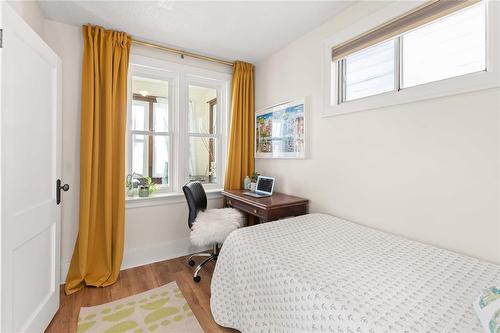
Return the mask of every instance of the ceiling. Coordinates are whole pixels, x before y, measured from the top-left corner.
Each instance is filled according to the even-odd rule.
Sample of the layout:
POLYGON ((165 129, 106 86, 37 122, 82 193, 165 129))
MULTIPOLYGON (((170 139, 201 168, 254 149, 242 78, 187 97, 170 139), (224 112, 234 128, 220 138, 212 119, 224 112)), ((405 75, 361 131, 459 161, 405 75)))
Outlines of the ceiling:
POLYGON ((168 0, 146 1, 99 1, 73 0, 59 1, 39 0, 40 6, 48 19, 74 25, 95 24, 108 28, 127 32, 133 37, 229 60, 242 60, 254 63, 269 55, 318 26, 350 5, 353 1, 176 1, 168 0))

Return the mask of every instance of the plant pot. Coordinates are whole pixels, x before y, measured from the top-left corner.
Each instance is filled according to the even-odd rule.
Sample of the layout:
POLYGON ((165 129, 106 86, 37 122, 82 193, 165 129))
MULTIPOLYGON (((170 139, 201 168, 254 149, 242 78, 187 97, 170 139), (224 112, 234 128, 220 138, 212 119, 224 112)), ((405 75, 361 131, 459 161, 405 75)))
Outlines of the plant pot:
POLYGON ((149 197, 150 192, 149 187, 148 185, 140 185, 139 187, 138 194, 139 192, 139 197, 149 197))

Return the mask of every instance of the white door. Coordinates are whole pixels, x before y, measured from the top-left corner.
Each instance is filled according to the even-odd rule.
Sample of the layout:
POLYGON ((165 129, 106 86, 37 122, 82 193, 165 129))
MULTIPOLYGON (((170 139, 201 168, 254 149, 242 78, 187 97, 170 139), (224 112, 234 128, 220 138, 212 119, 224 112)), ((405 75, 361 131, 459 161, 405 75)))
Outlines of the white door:
POLYGON ((5 1, 1 1, 0 26, 3 30, 3 42, 0 51, 0 94, 1 112, 0 141, 1 170, 0 174, 1 190, 0 196, 1 230, 1 332, 43 332, 59 307, 60 247, 60 205, 56 205, 56 181, 60 175, 61 66, 59 58, 43 41, 13 10, 5 1))

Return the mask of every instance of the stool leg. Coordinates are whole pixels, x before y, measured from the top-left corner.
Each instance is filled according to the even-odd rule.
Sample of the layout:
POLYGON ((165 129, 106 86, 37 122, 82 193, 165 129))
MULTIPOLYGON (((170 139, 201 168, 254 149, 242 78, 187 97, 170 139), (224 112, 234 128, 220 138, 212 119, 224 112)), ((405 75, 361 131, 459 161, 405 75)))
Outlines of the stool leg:
POLYGON ((194 266, 195 263, 193 259, 195 257, 209 257, 213 255, 210 253, 196 253, 191 255, 190 255, 187 260, 187 262, 190 266, 194 266))
POLYGON ((198 265, 193 275, 193 279, 195 282, 199 282, 201 281, 201 277, 198 274, 198 272, 202 269, 204 265, 211 261, 216 259, 216 257, 214 256, 210 256, 210 257, 206 259, 198 265))

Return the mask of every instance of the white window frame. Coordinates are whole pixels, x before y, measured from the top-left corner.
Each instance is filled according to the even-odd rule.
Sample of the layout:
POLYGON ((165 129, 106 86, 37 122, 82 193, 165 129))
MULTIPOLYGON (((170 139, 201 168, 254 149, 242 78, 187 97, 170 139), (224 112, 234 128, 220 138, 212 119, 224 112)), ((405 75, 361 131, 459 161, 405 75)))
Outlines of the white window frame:
MULTIPOLYGON (((354 38, 414 9, 422 5, 426 1, 409 2, 403 1, 392 4, 376 12, 365 19, 334 35, 323 42, 323 64, 322 68, 323 78, 323 116, 332 116, 354 112, 374 109, 452 95, 500 87, 500 42, 500 2, 485 0, 486 12, 486 71, 481 71, 401 89, 349 101, 339 104, 339 82, 338 67, 336 62, 332 62, 331 53, 332 48, 354 38)), ((401 75, 394 75, 398 80, 401 75)), ((399 58, 399 47, 396 51, 399 58)))
MULTIPOLYGON (((223 188, 223 180, 224 174, 219 174, 225 171, 226 152, 225 145, 223 146, 224 137, 222 134, 226 132, 227 124, 227 112, 219 113, 219 107, 223 108, 226 104, 227 90, 224 83, 219 80, 214 80, 192 75, 187 75, 186 80, 186 84, 187 90, 190 85, 201 87, 215 89, 217 92, 217 113, 215 125, 215 134, 201 133, 192 133, 186 130, 186 146, 188 146, 190 136, 191 137, 208 138, 212 138, 216 139, 216 143, 215 147, 216 153, 216 183, 208 183, 204 184, 204 189, 219 189, 223 188)), ((188 150, 187 155, 184 179, 188 180, 189 162, 189 152, 188 150)), ((188 112, 185 113, 186 128, 188 128, 188 112)), ((189 104, 189 95, 187 101, 189 104)))
MULTIPOLYGON (((169 186, 161 188, 151 196, 147 198, 131 197, 126 197, 126 207, 130 208, 184 202, 182 187, 188 180, 189 146, 188 119, 189 101, 188 88, 189 84, 217 89, 217 101, 216 134, 212 135, 206 135, 216 137, 216 157, 217 183, 203 184, 209 199, 221 197, 220 192, 223 190, 227 144, 230 102, 229 93, 232 74, 203 69, 139 55, 131 54, 129 67, 128 102, 128 115, 131 114, 132 102, 132 76, 142 76, 169 82, 169 133, 170 137, 169 148, 169 186)), ((132 163, 131 144, 131 117, 129 116, 127 121, 126 174, 130 173, 132 163)))
POLYGON ((168 160, 169 164, 168 171, 168 178, 169 182, 167 186, 160 186, 156 193, 167 193, 172 191, 175 180, 173 176, 171 164, 173 160, 174 133, 176 133, 175 126, 175 109, 178 108, 178 101, 176 93, 178 78, 175 74, 167 71, 161 71, 141 66, 130 64, 129 66, 128 81, 128 106, 127 129, 126 162, 126 174, 130 174, 132 171, 132 156, 131 152, 132 146, 132 138, 134 134, 150 135, 150 131, 132 130, 132 104, 133 98, 132 85, 133 87, 132 78, 135 76, 158 80, 168 82, 168 132, 158 132, 159 135, 166 135, 169 139, 169 149, 168 160))

